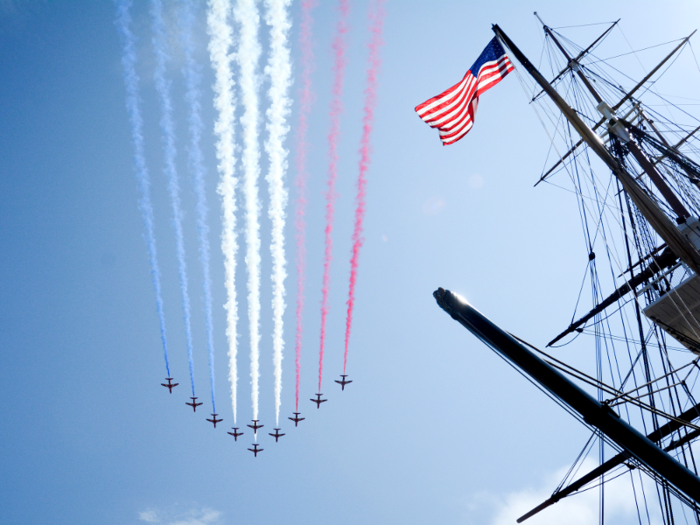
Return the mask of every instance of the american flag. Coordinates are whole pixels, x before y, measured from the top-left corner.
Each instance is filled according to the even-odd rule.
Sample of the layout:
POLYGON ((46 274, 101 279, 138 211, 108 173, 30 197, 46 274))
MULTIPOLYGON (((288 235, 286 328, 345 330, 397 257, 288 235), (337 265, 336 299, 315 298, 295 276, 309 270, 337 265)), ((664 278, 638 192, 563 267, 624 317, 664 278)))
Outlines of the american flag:
POLYGON ((465 136, 472 127, 480 95, 502 80, 509 72, 513 70, 513 66, 498 39, 494 37, 459 83, 440 94, 419 105, 415 109, 421 119, 434 128, 438 128, 443 145, 452 144, 465 136))

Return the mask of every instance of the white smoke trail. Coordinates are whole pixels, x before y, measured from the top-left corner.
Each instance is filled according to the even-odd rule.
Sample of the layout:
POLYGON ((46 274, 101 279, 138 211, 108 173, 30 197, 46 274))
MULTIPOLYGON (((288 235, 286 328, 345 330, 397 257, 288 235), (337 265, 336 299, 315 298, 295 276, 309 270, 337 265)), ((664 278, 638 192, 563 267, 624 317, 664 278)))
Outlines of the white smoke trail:
POLYGON ((189 167, 193 177, 193 184, 197 200, 197 225, 199 241, 199 252, 203 275, 202 285, 203 287, 206 335, 210 376, 210 383, 212 407, 212 412, 216 414, 213 330, 210 263, 209 227, 207 222, 208 210, 204 179, 206 174, 201 147, 201 138, 204 127, 201 116, 201 68, 195 61, 193 56, 194 48, 192 33, 195 17, 193 3, 188 0, 181 0, 179 12, 180 33, 182 45, 185 55, 185 63, 183 69, 186 87, 186 100, 189 110, 188 124, 190 137, 190 144, 188 150, 189 167))
POLYGON ((284 176, 286 171, 288 153, 283 144, 285 138, 289 130, 287 119, 290 112, 291 101, 288 94, 291 82, 291 67, 288 35, 291 25, 288 16, 288 10, 291 0, 266 0, 266 22, 270 27, 270 57, 264 72, 270 77, 271 83, 269 90, 270 106, 267 112, 268 121, 267 128, 269 135, 265 147, 269 157, 269 172, 266 178, 269 186, 270 202, 268 213, 272 223, 272 237, 271 250, 273 265, 272 277, 273 289, 273 299, 272 303, 274 324, 273 333, 273 359, 275 383, 275 396, 276 426, 279 426, 279 414, 281 403, 282 375, 282 364, 284 343, 283 334, 283 316, 285 308, 285 290, 284 281, 286 277, 284 241, 285 215, 288 193, 284 185, 284 176))
POLYGON ((167 377, 171 377, 170 371, 163 303, 161 290, 160 273, 155 240, 153 211, 150 193, 150 176, 146 165, 144 152, 143 121, 141 113, 138 86, 139 78, 135 70, 136 55, 134 49, 134 36, 130 28, 131 20, 130 10, 132 3, 128 0, 118 0, 117 5, 117 18, 116 22, 123 48, 122 62, 123 66, 126 91, 126 104, 130 122, 134 147, 134 159, 136 176, 141 194, 139 201, 139 208, 142 214, 148 251, 151 277, 156 297, 156 304, 160 327, 160 333, 166 367, 167 377))
POLYGON ((258 40, 259 16, 255 0, 238 0, 234 12, 234 18, 240 25, 240 33, 237 56, 237 60, 240 68, 240 83, 244 112, 241 121, 243 129, 243 144, 242 161, 244 173, 244 186, 246 218, 246 260, 248 272, 248 307, 250 331, 251 359, 251 372, 253 419, 258 420, 259 347, 260 287, 260 270, 259 205, 257 182, 260 170, 259 165, 258 129, 259 114, 257 88, 258 78, 256 70, 261 50, 258 40))
POLYGON ((167 37, 163 17, 161 0, 151 0, 152 29, 153 35, 152 40, 156 57, 156 66, 154 70, 154 81, 161 105, 162 114, 160 124, 163 135, 165 171, 168 181, 168 191, 170 195, 176 241, 176 250, 184 320, 185 328, 192 396, 196 396, 194 380, 190 306, 186 263, 182 225, 183 216, 181 207, 179 181, 176 166, 176 157, 175 134, 172 113, 172 103, 170 93, 170 83, 165 77, 167 63, 169 59, 167 52, 167 37))
POLYGON ((235 230, 236 226, 236 213, 235 192, 238 182, 234 175, 235 164, 234 147, 234 120, 235 100, 233 94, 234 83, 231 70, 230 50, 233 43, 232 30, 227 17, 231 10, 230 0, 208 0, 207 31, 210 37, 209 48, 210 57, 215 74, 214 93, 215 91, 214 106, 218 113, 218 118, 214 127, 217 138, 216 151, 220 176, 218 191, 222 198, 222 246, 225 268, 225 286, 227 293, 227 302, 225 306, 227 314, 227 326, 226 330, 229 346, 229 375, 234 424, 237 417, 237 329, 238 314, 235 283, 236 259, 238 249, 235 230))

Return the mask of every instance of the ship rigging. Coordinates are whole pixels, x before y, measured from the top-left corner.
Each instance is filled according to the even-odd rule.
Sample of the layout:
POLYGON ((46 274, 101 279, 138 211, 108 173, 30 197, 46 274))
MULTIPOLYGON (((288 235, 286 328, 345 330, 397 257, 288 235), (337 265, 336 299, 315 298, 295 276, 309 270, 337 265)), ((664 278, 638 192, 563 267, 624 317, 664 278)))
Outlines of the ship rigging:
POLYGON ((618 78, 621 72, 596 57, 595 52, 619 24, 615 22, 583 49, 541 21, 547 55, 552 60, 553 80, 548 81, 498 25, 492 29, 513 60, 517 73, 541 121, 546 125, 558 160, 540 176, 536 186, 566 172, 577 200, 585 242, 585 282, 590 286, 591 308, 582 308, 583 287, 569 324, 546 345, 555 349, 547 353, 504 331, 456 295, 442 288, 433 293, 439 305, 590 429, 591 436, 566 478, 547 500, 521 517, 519 523, 567 497, 598 485, 601 495, 601 521, 604 514, 604 493, 607 484, 624 477, 633 485, 640 523, 651 523, 654 515, 669 525, 679 520, 700 525, 700 484, 695 444, 700 441, 700 404, 697 398, 700 373, 700 199, 700 119, 672 103, 654 87, 662 75, 690 45, 692 34, 682 39, 643 79, 625 90, 618 78), (551 354, 579 337, 587 338, 596 358, 596 370, 590 375, 551 354), (578 478, 572 475, 597 442, 599 466, 578 478), (655 97, 674 112, 659 111, 646 101, 655 97), (643 490, 648 482, 654 483, 654 492, 643 490))

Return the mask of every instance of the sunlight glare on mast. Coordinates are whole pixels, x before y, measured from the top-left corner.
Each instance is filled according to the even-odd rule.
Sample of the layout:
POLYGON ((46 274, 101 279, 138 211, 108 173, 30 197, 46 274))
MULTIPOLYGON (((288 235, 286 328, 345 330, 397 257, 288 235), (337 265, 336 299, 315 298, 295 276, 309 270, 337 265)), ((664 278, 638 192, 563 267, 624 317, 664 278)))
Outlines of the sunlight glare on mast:
POLYGON ((451 292, 456 299, 465 304, 471 306, 468 300, 461 295, 457 293, 451 291, 451 292))

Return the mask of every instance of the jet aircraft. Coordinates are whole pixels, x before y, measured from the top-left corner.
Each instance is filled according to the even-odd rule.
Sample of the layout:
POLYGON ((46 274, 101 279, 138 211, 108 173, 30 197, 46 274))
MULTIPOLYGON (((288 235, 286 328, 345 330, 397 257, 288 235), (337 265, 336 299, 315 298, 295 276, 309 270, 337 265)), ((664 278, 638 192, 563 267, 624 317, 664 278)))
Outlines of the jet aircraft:
POLYGON ((169 392, 172 393, 172 388, 179 385, 179 383, 172 384, 172 380, 174 379, 169 377, 165 379, 169 382, 166 384, 160 384, 163 386, 169 389, 169 392))
POLYGON ((192 402, 190 403, 185 402, 187 403, 185 404, 192 407, 194 412, 196 412, 196 407, 201 405, 203 404, 202 402, 198 403, 196 401, 197 397, 191 397, 192 402))
POLYGON ((258 449, 259 444, 255 443, 251 445, 255 448, 253 449, 247 449, 250 451, 254 453, 255 457, 257 457, 257 453, 261 452, 265 449, 258 449))
POLYGON ((352 380, 346 380, 347 375, 341 375, 342 380, 338 381, 339 380, 335 380, 336 383, 340 384, 343 391, 346 384, 352 383, 352 380))
POLYGON ((237 427, 233 427, 231 428, 235 431, 233 432, 227 432, 234 437, 235 441, 237 441, 237 437, 238 437, 244 434, 243 432, 238 432, 238 428, 237 427))
POLYGON ((276 428, 275 429, 275 433, 269 433, 269 435, 274 437, 277 443, 279 438, 280 437, 281 437, 285 435, 286 434, 281 434, 278 432, 282 429, 276 428))
POLYGON ((258 424, 258 421, 260 420, 251 420, 253 421, 253 425, 246 425, 249 427, 253 429, 255 434, 256 436, 257 434, 257 430, 263 427, 265 425, 258 424))
POLYGON ((320 408, 320 404, 327 401, 327 399, 321 399, 322 394, 320 393, 314 394, 317 396, 317 400, 311 399, 311 401, 317 404, 317 408, 320 408))
POLYGON ((216 428, 216 424, 219 422, 223 421, 223 419, 217 419, 217 417, 215 417, 219 414, 213 413, 212 414, 212 419, 207 419, 207 421, 212 422, 214 426, 214 428, 216 428))
POLYGON ((306 418, 301 418, 299 417, 300 413, 296 412, 294 412, 294 416, 296 416, 287 418, 295 422, 295 427, 297 427, 299 422, 305 419, 306 418))

